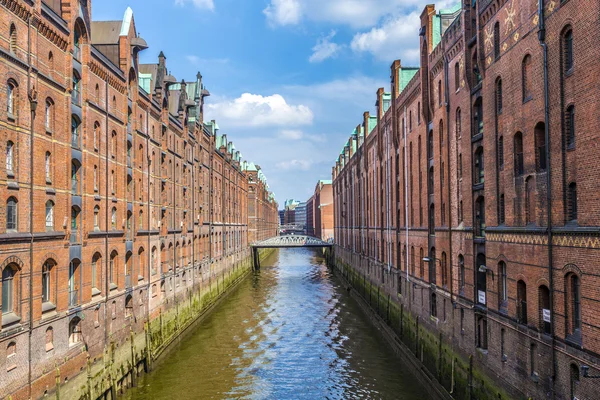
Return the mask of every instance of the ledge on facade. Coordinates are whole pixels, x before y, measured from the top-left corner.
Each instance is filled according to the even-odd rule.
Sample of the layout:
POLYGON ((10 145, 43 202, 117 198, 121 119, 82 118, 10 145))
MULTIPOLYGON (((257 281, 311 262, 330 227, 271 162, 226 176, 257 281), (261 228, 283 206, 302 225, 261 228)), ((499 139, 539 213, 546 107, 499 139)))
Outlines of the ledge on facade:
POLYGON ((3 330, 9 328, 13 325, 18 323, 21 321, 21 317, 14 313, 15 312, 12 312, 8 313, 2 314, 2 328, 3 330))
POLYGON ((42 305, 42 313, 44 313, 55 310, 56 309, 56 305, 48 301, 49 302, 43 302, 42 305))
POLYGON ((146 236, 157 235, 161 232, 158 230, 138 230, 137 233, 140 236, 146 236))
POLYGON ((168 229, 168 234, 179 234, 183 231, 180 229, 168 229))
POLYGON ((8 182, 7 188, 11 190, 19 190, 20 187, 18 183, 16 182, 8 182))
MULTIPOLYGON (((522 227, 514 227, 502 225, 493 227, 486 226, 486 233, 492 233, 490 232, 499 233, 530 233, 543 234, 547 232, 546 227, 541 227, 533 225, 522 227)), ((596 230, 596 232, 600 232, 600 231, 596 230)))
POLYGON ((114 237, 122 236, 124 235, 124 231, 111 230, 112 231, 92 231, 88 232, 88 237, 90 238, 105 237, 103 236, 114 237))
POLYGON ((37 241, 44 240, 63 239, 65 235, 65 233, 61 231, 51 231, 47 232, 42 232, 34 233, 34 240, 37 241))
POLYGON ((16 232, 12 232, 14 233, 10 233, 0 234, 0 242, 5 243, 16 242, 27 241, 31 239, 31 234, 27 232, 28 233, 16 232))

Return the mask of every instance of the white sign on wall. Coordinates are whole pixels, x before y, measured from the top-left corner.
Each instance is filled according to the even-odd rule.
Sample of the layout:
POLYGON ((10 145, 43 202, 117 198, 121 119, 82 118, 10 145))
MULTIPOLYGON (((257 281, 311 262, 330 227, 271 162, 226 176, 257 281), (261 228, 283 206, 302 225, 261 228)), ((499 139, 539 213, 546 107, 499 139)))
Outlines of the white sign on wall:
POLYGON ((481 304, 486 304, 486 292, 484 291, 478 290, 478 302, 481 304))
POLYGON ((551 314, 549 309, 543 309, 543 321, 546 322, 550 323, 551 321, 551 314))

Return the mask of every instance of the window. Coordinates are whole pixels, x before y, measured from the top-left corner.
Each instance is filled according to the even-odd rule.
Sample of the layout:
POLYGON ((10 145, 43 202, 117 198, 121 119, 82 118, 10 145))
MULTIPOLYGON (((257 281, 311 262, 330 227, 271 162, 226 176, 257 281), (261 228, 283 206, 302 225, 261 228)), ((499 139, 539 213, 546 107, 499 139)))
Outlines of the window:
POLYGON ((450 281, 448 265, 447 264, 447 257, 445 252, 442 252, 441 261, 441 273, 442 285, 443 287, 447 287, 450 281))
POLYGON ((500 24, 498 20, 494 25, 494 57, 497 61, 500 55, 500 24))
POLYGON ((48 200, 45 205, 45 225, 46 231, 51 232, 49 231, 54 231, 54 203, 50 200, 48 200))
POLYGON ((531 57, 530 55, 526 55, 523 60, 522 65, 522 92, 523 102, 529 101, 532 97, 530 83, 531 57))
POLYGON ((567 221, 577 221, 577 184, 572 181, 567 189, 567 221))
POLYGON ((51 77, 54 70, 54 62, 53 53, 50 51, 48 55, 48 69, 51 77))
POLYGON ((545 125, 542 121, 535 126, 534 135, 536 154, 535 152, 536 160, 536 168, 537 172, 541 172, 546 170, 546 164, 547 166, 546 157, 546 150, 545 129, 545 125))
POLYGON ((126 297, 125 304, 125 316, 126 318, 131 316, 132 315, 133 305, 133 300, 131 295, 129 295, 126 297))
POLYGON ((457 61, 454 66, 454 71, 455 85, 455 89, 457 92, 460 88, 460 68, 459 61, 457 61))
POLYGON ((17 32, 16 28, 14 24, 11 24, 10 29, 10 36, 9 49, 12 54, 16 54, 17 46, 17 32))
POLYGON ((16 197, 11 197, 7 200, 6 215, 6 230, 10 232, 14 232, 18 230, 18 203, 16 197))
POLYGON ((7 142, 6 151, 6 170, 8 175, 10 176, 14 175, 15 170, 14 167, 14 144, 11 140, 7 142))
POLYGON ((51 183, 52 179, 51 175, 51 154, 50 152, 46 152, 45 157, 45 171, 46 181, 47 183, 51 183))
POLYGON ((566 144, 568 149, 571 149, 575 147, 575 119, 574 106, 570 105, 567 109, 564 116, 564 124, 566 144))
POLYGON ((111 154, 113 159, 116 158, 117 150, 117 135, 116 131, 112 131, 111 138, 111 154))
POLYGON ((580 341, 581 327, 581 315, 580 292, 580 278, 574 273, 570 273, 565 276, 566 306, 566 332, 574 338, 577 337, 580 341))
POLYGON ((579 368, 576 364, 571 364, 570 367, 570 399, 576 399, 576 389, 580 381, 579 368))
POLYGON ((15 294, 14 290, 15 284, 15 278, 17 269, 12 265, 8 265, 2 272, 2 314, 5 314, 15 312, 15 308, 14 307, 16 303, 14 298, 15 294))
POLYGON ((81 339, 81 327, 80 318, 78 317, 74 317, 69 323, 69 345, 73 345, 79 343, 81 339))
POLYGON ((52 261, 48 260, 43 264, 42 269, 42 302, 47 303, 52 301, 51 284, 52 282, 51 275, 54 264, 52 261))
POLYGON ((73 83, 72 86, 71 100, 72 104, 79 106, 81 106, 80 85, 80 78, 76 72, 74 70, 72 78, 73 83))
POLYGON ((100 263, 101 259, 101 254, 97 253, 93 256, 91 266, 91 285, 93 290, 94 288, 98 289, 98 274, 99 270, 98 265, 100 263))
POLYGON ((517 132, 514 137, 514 168, 515 174, 514 172, 515 177, 523 175, 524 171, 523 150, 522 134, 519 132, 517 132))
POLYGON ((434 141, 433 135, 433 131, 430 131, 428 135, 428 149, 427 147, 428 155, 428 159, 432 159, 434 154, 434 145, 433 141, 434 141))
POLYGON ((94 188, 94 192, 98 192, 98 169, 97 165, 94 165, 93 174, 93 180, 94 188))
POLYGON ((80 195, 79 174, 80 166, 78 162, 74 161, 72 161, 71 166, 71 188, 72 194, 76 195, 80 195))
POLYGON ((485 226, 486 228, 485 219, 485 202, 482 196, 477 199, 475 207, 475 237, 485 237, 485 226))
POLYGON ((461 110, 459 107, 456 111, 456 134, 457 138, 461 138, 462 134, 461 112, 461 110))
POLYGON ((417 121, 419 125, 421 122, 421 104, 422 103, 418 102, 417 107, 417 121))
POLYGON ((52 350, 53 348, 54 350, 53 341, 53 329, 52 327, 48 327, 46 330, 45 338, 46 340, 45 348, 47 352, 52 350))
POLYGON ((75 59, 80 60, 81 56, 81 47, 80 49, 81 41, 81 32, 78 24, 75 28, 74 33, 74 48, 73 55, 75 59))
POLYGON ((476 148, 474 159, 474 184, 480 184, 484 183, 484 164, 483 147, 476 148))
POLYGON ((474 87, 480 84, 482 79, 478 65, 477 51, 473 54, 472 61, 472 76, 473 84, 472 86, 474 87))
POLYGON ((77 118, 73 116, 71 119, 71 135, 72 147, 79 148, 80 146, 80 122, 77 118))
POLYGON ((436 294, 432 292, 431 296, 430 309, 430 313, 432 317, 437 317, 437 305, 436 294))
POLYGON ((477 318, 477 347, 482 350, 488 350, 487 325, 487 319, 481 316, 477 318))
POLYGON ((117 211, 116 207, 113 207, 111 213, 111 226, 112 230, 116 230, 117 226, 117 211))
POLYGON ((97 122, 94 123, 93 136, 93 140, 94 150, 98 150, 98 141, 100 134, 100 124, 97 122))
POLYGON ((412 110, 410 110, 409 113, 409 131, 412 131, 413 127, 412 120, 412 110))
POLYGON ((53 102, 51 99, 47 99, 46 101, 45 118, 45 128, 47 132, 52 132, 53 130, 54 118, 54 111, 53 102))
POLYGON ((503 104, 502 82, 502 81, 499 77, 496 82, 495 94, 496 96, 496 110, 497 114, 502 114, 503 104))
MULTIPOLYGON (((111 190, 111 194, 114 195, 115 195, 116 191, 116 181, 115 174, 114 170, 111 170, 110 184, 111 190)), ((129 190, 129 185, 127 187, 129 190)))
POLYGON ((442 84, 440 79, 438 82, 438 105, 441 106, 442 104, 442 84))
POLYGON ((550 309, 550 292, 547 286, 541 285, 538 289, 538 302, 539 300, 538 309, 539 310, 538 319, 539 328, 544 334, 551 335, 550 309))
POLYGON ((420 272, 420 276, 423 280, 424 276, 424 253, 423 248, 420 248, 419 254, 420 272))
POLYGON ((100 208, 97 204, 94 208, 94 229, 95 231, 99 231, 99 216, 100 208))
POLYGON ((17 92, 17 86, 15 82, 9 79, 7 86, 7 112, 9 117, 13 119, 17 111, 16 102, 17 92))
POLYGON ((525 183, 526 197, 525 200, 525 210, 526 224, 536 223, 536 198, 534 180, 532 176, 528 176, 525 183))
POLYGON ((498 140, 498 162, 500 170, 503 170, 504 166, 504 147, 503 136, 500 136, 498 140))
POLYGON ((572 30, 568 29, 563 35, 563 57, 564 69, 567 74, 571 73, 573 69, 573 39, 572 30))
POLYGON ((483 112, 482 97, 478 97, 474 104, 473 111, 473 136, 483 134, 484 123, 483 125, 483 112))
POLYGON ((501 194, 499 200, 499 206, 498 221, 499 225, 501 225, 505 223, 505 198, 504 194, 501 194))
POLYGON ((115 251, 113 251, 110 256, 109 269, 109 279, 110 283, 115 284, 116 276, 115 274, 117 266, 116 264, 117 262, 118 253, 115 251))
POLYGON ((139 212, 139 225, 138 225, 140 230, 144 229, 143 228, 143 212, 141 209, 139 212))
POLYGON ((523 324, 527 324, 527 287, 524 281, 520 280, 517 283, 517 319, 519 323, 523 324))
POLYGON ((498 291, 499 309, 507 306, 508 297, 507 290, 507 274, 506 265, 504 261, 500 261, 498 264, 498 291))
POLYGON ((530 343, 530 373, 532 377, 534 377, 538 376, 536 365, 536 344, 534 343, 530 343))

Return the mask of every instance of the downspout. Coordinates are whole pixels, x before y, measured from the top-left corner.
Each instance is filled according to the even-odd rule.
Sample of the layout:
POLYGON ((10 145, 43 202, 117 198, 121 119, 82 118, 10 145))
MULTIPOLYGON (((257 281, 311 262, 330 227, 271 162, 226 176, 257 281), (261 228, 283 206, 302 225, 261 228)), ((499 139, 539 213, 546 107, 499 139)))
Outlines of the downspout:
MULTIPOLYGON (((452 231, 453 226, 452 213, 451 181, 450 166, 450 142, 451 133, 450 124, 450 96, 449 71, 449 62, 448 57, 444 56, 445 96, 446 121, 447 137, 447 173, 447 196, 448 222, 449 252, 450 268, 449 266, 450 276, 449 282, 450 298, 451 304, 454 304, 453 267, 453 254, 452 231)), ((454 311, 451 316, 454 320, 454 311)), ((454 322, 452 325, 454 330, 454 322)))
POLYGON ((106 147, 105 154, 106 159, 105 166, 105 233, 104 237, 105 245, 105 263, 104 261, 105 269, 104 273, 105 281, 105 288, 104 321, 104 340, 105 338, 104 348, 106 348, 108 341, 108 321, 107 314, 108 300, 110 292, 109 272, 108 268, 110 260, 108 240, 109 222, 109 183, 109 133, 109 85, 108 80, 105 83, 105 133, 106 137, 105 146, 106 147))
POLYGON ((33 208, 33 203, 34 199, 33 192, 34 185, 33 184, 34 175, 33 171, 34 153, 34 131, 35 109, 34 101, 37 102, 31 86, 31 75, 32 71, 31 60, 31 24, 32 16, 28 16, 28 44, 27 57, 28 61, 27 90, 30 103, 30 143, 29 178, 30 182, 29 201, 29 232, 30 236, 29 255, 29 305, 28 360, 28 388, 29 398, 32 398, 32 342, 33 320, 33 256, 34 236, 33 219, 34 215, 33 208))
POLYGON ((547 164, 546 183, 546 205, 548 249, 548 268, 550 291, 550 312, 552 347, 552 375, 551 398, 554 399, 556 395, 555 389, 557 369, 555 327, 554 308, 554 290, 553 267, 552 200, 552 192, 550 139, 549 124, 550 120, 549 99, 548 59, 548 48, 545 39, 545 31, 544 0, 538 0, 539 29, 538 34, 538 38, 543 51, 544 100, 545 138, 546 145, 545 154, 547 164))
POLYGON ((146 273, 147 274, 146 279, 147 285, 146 293, 147 297, 146 320, 149 324, 149 314, 151 294, 151 281, 150 283, 151 276, 151 272, 154 267, 151 263, 152 259, 151 256, 152 252, 151 245, 151 214, 153 206, 151 204, 149 199, 155 195, 150 190, 152 168, 154 168, 153 160, 150 157, 150 150, 149 122, 149 114, 152 106, 150 101, 148 109, 146 112, 146 120, 145 124, 146 132, 146 150, 147 166, 148 170, 147 175, 148 201, 148 207, 146 219, 147 219, 148 244, 147 249, 148 249, 147 262, 148 267, 146 273))
POLYGON ((388 127, 386 134, 386 152, 387 166, 386 170, 387 204, 387 208, 386 212, 387 216, 386 243, 387 250, 388 256, 388 275, 391 270, 391 257, 390 234, 390 218, 391 210, 390 195, 391 197, 390 188, 390 183, 391 175, 390 167, 391 161, 389 155, 389 151, 390 145, 389 141, 390 137, 390 130, 388 127))
POLYGON ((405 233, 405 240, 406 254, 405 258, 406 268, 406 277, 407 281, 410 281, 409 272, 409 255, 410 251, 409 242, 409 230, 408 223, 409 219, 408 214, 409 207, 408 206, 408 169, 407 142, 406 138, 407 130, 406 126, 407 116, 407 110, 405 105, 404 108, 404 116, 403 129, 404 151, 404 195, 405 199, 404 203, 405 209, 404 217, 405 233))

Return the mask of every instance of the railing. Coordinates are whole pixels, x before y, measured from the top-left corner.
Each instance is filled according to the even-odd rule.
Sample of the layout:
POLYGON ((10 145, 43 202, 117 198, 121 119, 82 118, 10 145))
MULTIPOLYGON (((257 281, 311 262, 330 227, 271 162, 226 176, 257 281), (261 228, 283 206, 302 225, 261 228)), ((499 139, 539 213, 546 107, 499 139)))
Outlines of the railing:
POLYGON ((69 307, 79 306, 79 299, 78 290, 70 290, 69 293, 69 307))

